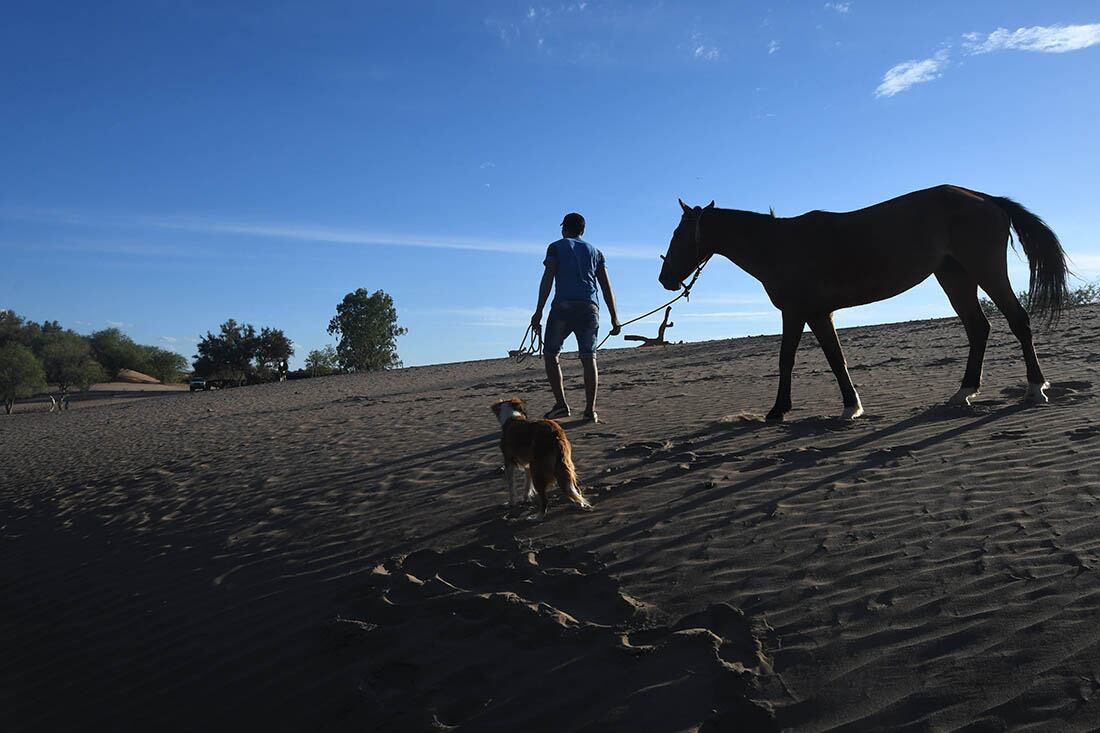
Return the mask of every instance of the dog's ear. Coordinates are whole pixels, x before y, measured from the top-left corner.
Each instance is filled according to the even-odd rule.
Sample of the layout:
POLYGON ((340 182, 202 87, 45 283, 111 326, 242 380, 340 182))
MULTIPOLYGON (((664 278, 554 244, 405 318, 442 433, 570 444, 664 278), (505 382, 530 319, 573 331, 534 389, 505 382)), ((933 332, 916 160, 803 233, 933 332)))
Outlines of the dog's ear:
POLYGON ((490 410, 495 414, 499 415, 499 411, 500 407, 504 402, 497 402, 490 406, 490 410))
POLYGON ((527 413, 525 404, 523 400, 519 398, 513 398, 510 402, 514 409, 521 413, 525 417, 527 417, 527 413))

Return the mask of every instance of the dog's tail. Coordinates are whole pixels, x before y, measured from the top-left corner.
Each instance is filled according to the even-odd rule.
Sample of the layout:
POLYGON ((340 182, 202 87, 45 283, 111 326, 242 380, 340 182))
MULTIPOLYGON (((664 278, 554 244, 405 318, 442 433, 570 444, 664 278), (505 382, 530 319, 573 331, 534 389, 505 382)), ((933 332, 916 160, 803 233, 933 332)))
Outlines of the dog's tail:
POLYGON ((563 430, 558 425, 551 423, 554 427, 554 437, 558 448, 555 466, 555 477, 558 485, 572 503, 583 509, 590 509, 591 505, 579 490, 575 468, 571 456, 571 446, 563 430))

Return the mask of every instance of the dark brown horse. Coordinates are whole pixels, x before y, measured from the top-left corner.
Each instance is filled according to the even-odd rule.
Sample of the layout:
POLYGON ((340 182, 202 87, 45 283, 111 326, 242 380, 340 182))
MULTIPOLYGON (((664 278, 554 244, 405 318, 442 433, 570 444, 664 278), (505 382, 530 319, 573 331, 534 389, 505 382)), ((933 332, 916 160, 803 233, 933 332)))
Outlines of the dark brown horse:
POLYGON ((1029 316, 1014 294, 1006 269, 1010 225, 1016 232, 1030 265, 1029 299, 1034 313, 1054 320, 1067 304, 1067 264, 1058 238, 1041 219, 1016 202, 954 186, 944 185, 907 194, 857 211, 838 213, 815 211, 787 219, 745 211, 682 205, 683 215, 671 241, 659 279, 665 288, 676 291, 684 279, 711 255, 721 254, 762 282, 773 304, 782 312, 783 328, 778 396, 766 418, 779 421, 791 407, 791 375, 800 338, 806 323, 816 336, 840 385, 846 418, 858 417, 864 410, 848 372, 832 318, 834 310, 883 300, 908 290, 934 274, 963 323, 969 340, 969 356, 961 387, 949 400, 949 404, 966 405, 979 391, 989 323, 980 306, 976 288, 981 287, 1002 312, 1022 347, 1029 384, 1025 400, 1045 403, 1048 384, 1039 365, 1033 344, 1029 316))

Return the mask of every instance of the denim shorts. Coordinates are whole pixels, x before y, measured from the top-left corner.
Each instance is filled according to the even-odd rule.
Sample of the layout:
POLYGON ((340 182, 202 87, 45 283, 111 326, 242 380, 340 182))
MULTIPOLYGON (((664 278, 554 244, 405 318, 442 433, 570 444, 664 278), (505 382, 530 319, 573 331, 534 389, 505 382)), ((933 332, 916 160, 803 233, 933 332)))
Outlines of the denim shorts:
POLYGON ((571 333, 575 334, 580 356, 593 355, 596 348, 599 325, 599 305, 586 301, 561 301, 553 304, 547 320, 544 343, 544 354, 550 356, 559 354, 566 337, 571 333))

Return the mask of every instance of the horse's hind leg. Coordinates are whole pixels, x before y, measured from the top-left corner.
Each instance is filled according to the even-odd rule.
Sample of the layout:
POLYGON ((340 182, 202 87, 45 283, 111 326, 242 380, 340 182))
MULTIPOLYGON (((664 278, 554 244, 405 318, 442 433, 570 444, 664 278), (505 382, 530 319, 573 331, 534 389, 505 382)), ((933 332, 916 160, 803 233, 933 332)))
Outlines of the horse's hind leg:
POLYGON ((1020 303, 1013 291, 1007 272, 1006 264, 995 273, 979 278, 978 283, 1004 315, 1012 331, 1021 344, 1027 372, 1028 387, 1025 402, 1044 403, 1048 401, 1045 390, 1049 385, 1045 378, 1038 361, 1034 347, 1029 315, 1020 303))
POLYGON ((779 364, 779 385, 775 404, 765 417, 769 421, 783 421, 784 414, 792 408, 791 393, 791 381, 795 358, 806 320, 783 311, 783 330, 779 364))
POLYGON ((947 401, 949 405, 970 405, 970 399, 977 395, 981 386, 984 357, 990 329, 989 322, 981 308, 977 295, 977 281, 963 269, 957 261, 947 257, 940 268, 935 271, 935 275, 948 297, 953 308, 963 323, 969 341, 969 352, 966 369, 960 389, 947 401))
POLYGON ((822 347, 828 362, 838 382, 844 403, 844 411, 842 415, 843 419, 852 419, 863 414, 863 407, 847 369, 846 363, 835 328, 831 312, 822 316, 808 320, 811 329, 822 347))

